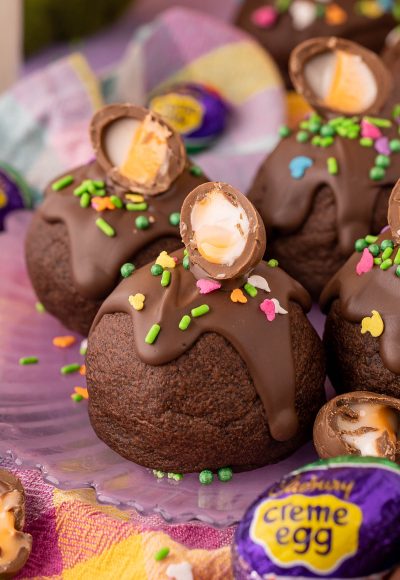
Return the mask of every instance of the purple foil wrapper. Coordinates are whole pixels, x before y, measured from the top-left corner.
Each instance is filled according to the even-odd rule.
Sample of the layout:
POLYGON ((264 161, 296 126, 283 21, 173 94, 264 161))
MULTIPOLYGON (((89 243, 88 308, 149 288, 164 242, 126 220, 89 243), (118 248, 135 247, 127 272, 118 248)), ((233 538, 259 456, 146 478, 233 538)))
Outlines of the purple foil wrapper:
POLYGON ((3 230, 4 226, 4 221, 6 217, 11 211, 27 207, 31 207, 31 196, 28 187, 20 175, 10 167, 4 164, 0 164, 0 230, 3 230))
POLYGON ((232 549, 234 576, 236 580, 249 580, 297 577, 306 578, 380 578, 400 562, 400 467, 388 461, 372 458, 344 457, 321 461, 294 472, 269 488, 252 505, 246 513, 237 529, 232 549))

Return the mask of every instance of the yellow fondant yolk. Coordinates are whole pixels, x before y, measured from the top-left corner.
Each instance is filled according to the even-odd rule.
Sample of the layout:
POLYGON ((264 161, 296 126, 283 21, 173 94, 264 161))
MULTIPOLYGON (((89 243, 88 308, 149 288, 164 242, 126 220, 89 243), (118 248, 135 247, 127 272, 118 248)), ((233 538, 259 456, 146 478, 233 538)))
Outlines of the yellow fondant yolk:
POLYGON ((196 240, 199 253, 210 263, 220 264, 224 264, 224 259, 228 249, 234 244, 234 238, 231 232, 225 228, 216 225, 210 226, 204 225, 196 231, 196 240))
POLYGON ((337 108, 348 113, 357 113, 362 109, 363 103, 363 82, 364 72, 360 66, 360 57, 338 50, 336 54, 335 68, 333 74, 330 89, 325 99, 325 104, 333 108, 337 108))

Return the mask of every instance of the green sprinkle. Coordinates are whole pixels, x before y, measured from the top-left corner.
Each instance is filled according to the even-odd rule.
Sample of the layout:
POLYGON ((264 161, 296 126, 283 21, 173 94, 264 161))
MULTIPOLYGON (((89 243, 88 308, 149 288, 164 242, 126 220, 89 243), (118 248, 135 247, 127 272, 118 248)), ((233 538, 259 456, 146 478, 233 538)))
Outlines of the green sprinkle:
POLYGON ((59 191, 63 189, 73 183, 74 179, 72 175, 66 175, 58 180, 52 184, 52 190, 55 191, 59 191))
POLYGON ((211 470, 204 470, 199 473, 199 482, 203 485, 208 485, 212 483, 213 481, 213 474, 211 470))
POLYGON ((189 270, 190 266, 190 260, 188 255, 184 256, 182 263, 184 268, 184 269, 189 270))
POLYGON ((202 305, 192 309, 191 312, 192 317, 194 318, 202 316, 208 313, 210 309, 208 305, 206 304, 204 304, 202 305))
POLYGON ((137 229, 141 230, 148 229, 150 225, 150 223, 147 217, 145 216, 138 216, 135 220, 135 224, 137 228, 137 229))
POLYGON ((89 192, 99 197, 104 197, 106 194, 106 190, 104 189, 94 189, 94 193, 89 186, 89 192))
POLYGON ((283 138, 285 138, 291 135, 292 131, 291 130, 288 126, 285 125, 280 127, 278 132, 280 137, 283 138))
POLYGON ((232 469, 228 467, 226 467, 218 469, 217 473, 218 479, 222 482, 227 482, 231 480, 233 476, 233 474, 232 469))
POLYGON ((390 258, 394 250, 394 249, 390 247, 386 247, 382 254, 382 258, 383 262, 389 258, 390 258))
POLYGON ((101 189, 105 187, 105 182, 102 180, 92 180, 91 182, 96 188, 101 189))
POLYGON ((286 12, 289 8, 292 0, 276 0, 276 7, 279 13, 280 12, 286 12))
POLYGON ((125 207, 127 211, 146 211, 148 207, 148 205, 146 202, 143 202, 139 203, 127 203, 125 207))
POLYGON ((375 259, 374 257, 374 264, 376 265, 380 265, 382 263, 382 259, 380 257, 376 257, 375 259))
POLYGON ((95 224, 96 222, 96 225, 106 236, 111 237, 115 236, 115 231, 113 227, 109 224, 102 218, 97 218, 95 224))
POLYGON ((183 251, 184 256, 187 256, 188 255, 188 251, 186 247, 183 251))
POLYGON ((46 312, 46 310, 44 306, 41 302, 36 302, 35 304, 35 308, 38 313, 42 313, 46 312))
POLYGON ((400 277, 400 266, 397 266, 395 273, 397 277, 400 277))
POLYGON ((385 171, 383 168, 379 167, 374 167, 370 170, 369 175, 370 179, 374 181, 378 181, 384 178, 385 176, 385 171))
POLYGON ((375 257, 376 257, 379 255, 380 251, 380 247, 376 244, 370 244, 368 247, 369 250, 371 254, 375 257))
POLYGON ((317 135, 313 137, 311 141, 312 145, 316 146, 320 146, 322 142, 322 138, 318 135, 317 135))
POLYGON ((73 393, 71 396, 71 399, 75 402, 81 402, 83 400, 83 396, 77 393, 73 393))
POLYGON ((314 133, 318 133, 321 127, 321 123, 319 121, 315 120, 310 120, 308 127, 310 132, 314 133))
POLYGON ((121 209, 123 208, 123 203, 121 199, 118 196, 114 195, 113 195, 109 197, 111 201, 116 208, 121 209))
POLYGON ((398 139, 394 139, 390 141, 389 146, 391 151, 394 152, 400 152, 400 140, 398 139))
POLYGON ((395 265, 399 265, 400 263, 400 248, 399 248, 393 261, 395 265))
POLYGON ((258 292, 256 288, 257 287, 255 287, 249 283, 247 283, 244 285, 244 289, 248 295, 254 298, 256 296, 258 292))
POLYGON ((203 170, 198 166, 193 165, 193 166, 190 167, 190 172, 192 175, 199 176, 203 176, 203 170))
POLYGON ((74 363, 66 365, 62 367, 61 366, 60 373, 63 375, 71 374, 72 373, 77 372, 80 370, 81 366, 79 363, 74 363))
POLYGON ((87 191, 87 188, 85 184, 86 183, 82 183, 82 184, 73 190, 73 195, 76 196, 80 196, 87 191))
POLYGON ((392 267, 393 263, 394 262, 390 259, 387 259, 381 262, 380 267, 382 270, 387 270, 392 267))
POLYGON ((392 240, 390 239, 386 239, 381 242, 381 246, 380 246, 382 251, 389 247, 393 249, 394 248, 394 244, 392 240))
POLYGON ((269 267, 273 268, 278 267, 279 263, 278 260, 274 259, 270 259, 267 263, 269 267))
POLYGON ((378 238, 378 236, 372 235, 368 235, 365 237, 365 241, 369 244, 373 244, 377 242, 378 238))
POLYGON ((325 137, 320 138, 320 145, 324 148, 326 148, 332 145, 334 141, 333 137, 329 136, 325 137))
POLYGON ((184 315, 181 319, 179 323, 179 328, 180 330, 185 331, 189 326, 191 322, 191 319, 189 315, 184 315))
POLYGON ((169 215, 169 223, 173 226, 179 226, 180 222, 180 213, 178 212, 174 212, 169 215))
POLYGON ((160 325, 158 324, 153 324, 149 331, 148 332, 145 338, 145 343, 150 345, 154 343, 156 340, 161 329, 160 325))
POLYGON ((153 264, 151 267, 151 274, 154 276, 158 276, 162 274, 163 272, 163 267, 159 264, 153 264))
POLYGON ((308 141, 309 137, 308 133, 306 131, 302 130, 303 131, 299 131, 296 135, 296 138, 297 142, 302 143, 304 143, 308 141))
POLYGON ((152 471, 154 476, 158 479, 161 479, 165 477, 165 472, 161 471, 162 470, 157 470, 153 469, 152 471))
POLYGON ((327 165, 328 173, 332 175, 337 175, 339 171, 337 159, 334 157, 329 157, 327 160, 327 165))
POLYGON ((170 283, 171 279, 171 272, 168 270, 164 270, 161 277, 161 286, 166 287, 168 287, 170 283))
POLYGON ((92 195, 100 195, 99 191, 97 190, 92 180, 88 180, 84 181, 87 183, 87 191, 92 195))
POLYGON ((327 124, 328 125, 323 125, 320 130, 320 132, 321 136, 325 137, 330 136, 334 136, 336 132, 334 127, 331 126, 327 124))
POLYGON ((375 159, 375 165, 378 167, 385 168, 389 167, 391 162, 390 158, 386 155, 380 154, 375 159))
POLYGON ((317 18, 321 18, 324 17, 326 10, 325 6, 321 5, 322 4, 317 4, 315 7, 317 18))
POLYGON ((24 366, 27 365, 36 364, 39 362, 39 358, 35 356, 30 356, 26 357, 23 357, 19 359, 19 364, 24 366))
POLYGON ((371 138, 364 137, 359 140, 359 144, 363 147, 372 147, 374 142, 373 141, 371 138))
POLYGON ((362 252, 367 246, 368 248, 368 243, 362 238, 358 239, 357 239, 355 243, 355 250, 358 252, 362 252))
POLYGON ((167 475, 168 478, 173 480, 175 481, 179 481, 183 480, 183 474, 179 473, 171 472, 170 471, 167 475))
POLYGON ((121 267, 120 271, 121 275, 123 278, 127 278, 131 276, 135 270, 135 265, 132 263, 124 263, 121 267))
POLYGON ((88 192, 84 192, 86 193, 83 193, 80 199, 80 206, 83 208, 88 208, 91 202, 91 196, 88 192))
POLYGON ((155 553, 154 558, 157 561, 161 561, 163 560, 168 556, 170 552, 170 548, 168 547, 164 547, 155 553))
POLYGON ((369 117, 365 117, 366 122, 367 121, 371 124, 375 125, 376 127, 389 128, 392 126, 392 122, 388 119, 380 118, 369 117))

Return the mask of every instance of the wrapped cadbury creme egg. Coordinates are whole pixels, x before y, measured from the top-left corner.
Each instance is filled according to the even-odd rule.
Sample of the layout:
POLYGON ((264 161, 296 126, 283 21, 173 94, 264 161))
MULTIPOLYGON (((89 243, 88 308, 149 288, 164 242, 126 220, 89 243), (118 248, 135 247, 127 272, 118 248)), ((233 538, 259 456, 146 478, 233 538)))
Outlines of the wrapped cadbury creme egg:
POLYGON ((191 83, 174 85, 156 94, 150 99, 149 108, 161 116, 183 137, 187 150, 192 152, 199 151, 207 147, 224 131, 229 111, 229 107, 215 89, 201 84, 191 83))
POLYGON ((233 571, 236 580, 267 580, 288 578, 383 579, 400 562, 400 466, 385 459, 344 456, 328 460, 321 460, 291 473, 267 489, 252 505, 245 514, 236 531, 232 552, 233 571))
POLYGON ((4 229, 4 222, 7 215, 14 210, 21 209, 25 207, 30 208, 32 205, 32 195, 28 186, 22 177, 15 170, 5 163, 0 163, 0 231, 4 229))

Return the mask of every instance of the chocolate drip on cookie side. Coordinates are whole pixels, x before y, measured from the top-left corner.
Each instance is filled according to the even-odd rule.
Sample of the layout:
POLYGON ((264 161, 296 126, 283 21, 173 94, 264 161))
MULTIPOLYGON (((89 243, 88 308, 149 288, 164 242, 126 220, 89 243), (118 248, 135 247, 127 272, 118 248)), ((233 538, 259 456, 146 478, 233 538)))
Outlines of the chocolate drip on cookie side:
POLYGON ((289 310, 292 299, 308 311, 311 305, 308 293, 296 282, 278 268, 272 268, 262 262, 251 272, 267 279, 270 289, 270 294, 260 290, 255 298, 249 298, 246 304, 233 303, 230 297, 230 290, 221 289, 204 295, 200 294, 193 274, 182 266, 183 252, 179 251, 171 255, 178 257, 178 264, 171 272, 171 283, 165 288, 161 286, 159 277, 150 275, 150 266, 140 269, 129 278, 122 281, 101 307, 92 326, 91 333, 104 315, 120 312, 127 313, 132 317, 134 324, 134 348, 141 360, 150 365, 167 364, 189 350, 201 335, 208 332, 215 332, 225 337, 235 348, 246 364, 265 410, 272 436, 277 440, 286 441, 296 434, 298 421, 294 404, 295 398, 295 368, 291 343, 289 315, 279 315, 270 323, 260 309, 260 303, 266 298, 276 297, 282 307, 289 310), (193 319, 185 331, 179 330, 179 321, 202 303, 209 305, 209 313, 193 319), (145 295, 145 304, 143 310, 138 311, 131 307, 128 297, 139 293, 145 295), (154 323, 162 327, 154 344, 146 344, 145 337, 154 323))
MULTIPOLYGON (((72 274, 79 292, 85 297, 93 299, 100 299, 106 296, 116 283, 121 265, 129 260, 154 240, 167 236, 180 238, 179 227, 171 225, 169 219, 170 213, 179 212, 183 201, 188 193, 197 186, 207 180, 204 176, 192 174, 189 163, 167 191, 156 196, 144 196, 149 208, 144 212, 135 212, 117 208, 110 211, 98 212, 91 207, 81 208, 79 197, 73 196, 73 191, 84 179, 106 180, 106 175, 97 162, 93 161, 70 172, 74 179, 72 184, 57 192, 48 187, 46 197, 38 212, 49 223, 64 222, 67 228, 71 247, 71 262, 72 274), (96 225, 96 219, 100 217, 104 218, 114 229, 116 233, 114 237, 107 237, 96 225), (147 229, 140 230, 135 227, 135 218, 141 215, 145 215, 154 220, 147 229)), ((117 195, 121 197, 124 190, 109 181, 106 185, 107 195, 117 195)))
MULTIPOLYGON (((384 364, 391 372, 400 375, 400 307, 399 303, 400 289, 400 278, 395 274, 396 266, 386 270, 381 269, 379 265, 374 265, 371 270, 361 275, 356 274, 356 267, 361 258, 361 253, 355 253, 327 285, 321 296, 321 306, 324 312, 328 312, 332 302, 337 298, 340 302, 341 314, 347 321, 360 324, 361 333, 361 321, 366 317, 370 317, 373 310, 377 311, 382 319, 384 326, 382 334, 378 337, 380 354, 384 364)), ((383 240, 392 240, 391 232, 387 231, 379 236, 376 244, 380 245, 383 240)), ((399 250, 399 246, 394 246, 393 257, 399 250)))

